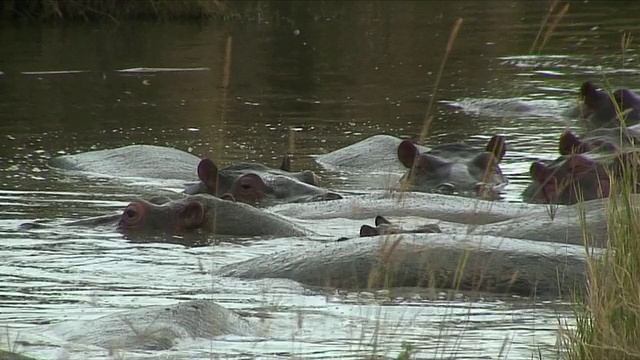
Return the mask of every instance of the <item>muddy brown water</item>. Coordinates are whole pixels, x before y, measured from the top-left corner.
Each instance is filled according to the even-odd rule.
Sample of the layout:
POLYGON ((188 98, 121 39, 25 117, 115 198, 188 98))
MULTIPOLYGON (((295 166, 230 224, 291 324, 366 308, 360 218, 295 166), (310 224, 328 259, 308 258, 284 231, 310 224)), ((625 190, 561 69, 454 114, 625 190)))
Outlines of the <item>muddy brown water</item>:
MULTIPOLYGON (((397 356, 405 342, 414 346, 418 358, 528 359, 539 351, 553 357, 557 349, 558 320, 572 322, 570 311, 561 303, 464 295, 449 301, 415 288, 391 293, 322 292, 282 280, 246 281, 211 277, 212 268, 292 246, 306 246, 325 239, 253 239, 247 242, 189 249, 176 245, 130 243, 114 232, 57 228, 18 232, 20 222, 37 219, 60 221, 120 210, 132 197, 151 194, 159 187, 176 190, 175 184, 143 182, 133 184, 61 175, 46 168, 46 160, 56 155, 142 143, 175 147, 225 163, 246 159, 276 165, 284 152, 294 153, 294 167, 319 170, 311 158, 380 133, 414 138, 421 128, 450 31, 457 17, 465 19, 438 88, 427 145, 460 140, 480 144, 496 132, 506 136, 509 147, 503 167, 511 182, 502 201, 520 201, 519 194, 527 183, 530 161, 555 157, 557 136, 568 126, 581 129, 581 122, 561 118, 560 111, 576 101, 578 85, 585 80, 608 81, 614 86, 640 90, 637 42, 623 57, 619 48, 622 31, 638 32, 639 2, 574 2, 541 52, 529 53, 545 13, 544 2, 515 1, 449 2, 372 2, 302 3, 267 2, 257 10, 245 9, 242 19, 223 24, 179 23, 66 24, 42 26, 0 23, 0 300, 3 348, 10 346, 39 358, 109 358, 109 351, 52 338, 28 345, 15 339, 28 339, 30 328, 68 320, 85 320, 135 307, 198 298, 212 298, 227 307, 251 313, 267 313, 272 331, 268 338, 226 338, 186 341, 170 351, 118 351, 123 358, 153 357, 192 358, 360 358, 365 355, 397 356), (232 36, 230 83, 226 90, 221 86, 227 37, 232 36)), ((323 173, 329 187, 358 190, 347 174, 323 173)), ((361 222, 352 222, 331 231, 354 237, 361 222)))

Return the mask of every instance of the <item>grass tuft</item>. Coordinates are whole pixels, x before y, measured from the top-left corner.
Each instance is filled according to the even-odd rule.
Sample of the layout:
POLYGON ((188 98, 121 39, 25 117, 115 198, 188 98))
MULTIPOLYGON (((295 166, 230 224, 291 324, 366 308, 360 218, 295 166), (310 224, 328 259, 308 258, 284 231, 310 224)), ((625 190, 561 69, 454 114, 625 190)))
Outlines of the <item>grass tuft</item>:
MULTIPOLYGON (((576 299, 575 314, 576 326, 574 330, 568 330, 566 323, 563 330, 563 342, 566 352, 566 358, 570 360, 618 359, 623 360, 640 359, 640 284, 640 210, 635 195, 638 188, 638 153, 627 153, 620 156, 618 164, 610 172, 611 195, 608 200, 607 212, 608 228, 608 245, 604 256, 596 257, 590 255, 587 268, 588 289, 583 299, 576 299)), ((630 44, 631 37, 624 33, 621 41, 623 58, 630 44)), ((621 119, 622 127, 626 126, 621 109, 617 108, 618 115, 621 119)))

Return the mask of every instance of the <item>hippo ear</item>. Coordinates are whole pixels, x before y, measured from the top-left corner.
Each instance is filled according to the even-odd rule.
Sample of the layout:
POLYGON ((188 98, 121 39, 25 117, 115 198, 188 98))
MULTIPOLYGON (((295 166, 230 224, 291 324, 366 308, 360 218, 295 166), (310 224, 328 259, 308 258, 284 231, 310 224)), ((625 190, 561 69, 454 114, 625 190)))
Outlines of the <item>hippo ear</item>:
POLYGON ((553 176, 552 172, 547 165, 541 162, 537 161, 533 162, 530 168, 530 174, 531 178, 539 183, 543 183, 553 176))
POLYGON ((488 152, 484 152, 479 154, 473 159, 471 163, 476 167, 484 171, 490 169, 494 169, 498 165, 498 161, 492 153, 488 152))
POLYGON ((194 228, 198 228, 204 223, 205 215, 205 208, 201 203, 196 201, 188 202, 185 207, 179 212, 179 217, 185 229, 194 228))
POLYGON ((588 104, 589 102, 597 97, 597 92, 598 92, 597 88, 593 83, 589 81, 585 81, 581 86, 580 91, 580 99, 584 101, 588 104))
POLYGON ((375 224, 376 226, 380 226, 382 224, 386 224, 390 225, 391 223, 385 217, 378 215, 375 219, 375 224))
POLYGON ((398 158, 403 165, 407 168, 412 168, 416 159, 419 154, 419 150, 417 148, 413 143, 408 140, 404 140, 398 145, 397 152, 398 158))
POLYGON ((287 172, 291 172, 291 160, 289 155, 285 155, 282 160, 281 167, 280 165, 280 170, 286 171, 287 172))
POLYGON ((568 155, 573 153, 577 151, 583 152, 582 143, 580 138, 576 134, 569 130, 567 130, 561 134, 559 141, 559 153, 562 155, 568 155))
POLYGON ((212 190, 216 190, 218 172, 218 168, 212 160, 206 158, 201 160, 198 166, 197 171, 199 179, 205 184, 212 190))
POLYGON ((360 231, 360 237, 368 237, 375 236, 379 235, 379 232, 377 228, 372 227, 368 225, 362 225, 360 231))
POLYGON ((506 152, 506 143, 504 137, 499 135, 494 135, 490 140, 486 147, 486 151, 493 154, 498 162, 501 162, 506 152))

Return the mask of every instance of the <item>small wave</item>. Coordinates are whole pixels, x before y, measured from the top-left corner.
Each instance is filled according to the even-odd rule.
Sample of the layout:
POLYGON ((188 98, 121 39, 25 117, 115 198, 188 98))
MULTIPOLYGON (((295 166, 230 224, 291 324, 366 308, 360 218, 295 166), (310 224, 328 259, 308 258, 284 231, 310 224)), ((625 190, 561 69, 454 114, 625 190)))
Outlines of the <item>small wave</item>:
POLYGON ((468 113, 493 117, 518 116, 551 117, 558 117, 570 107, 568 103, 556 100, 542 99, 535 100, 519 98, 492 99, 490 98, 481 99, 475 98, 463 98, 455 101, 441 101, 446 105, 456 108, 468 113))
POLYGON ((146 73, 169 72, 176 72, 197 71, 208 71, 211 69, 207 67, 183 68, 161 68, 141 67, 136 68, 132 68, 116 70, 116 72, 123 73, 146 73))
POLYGON ((28 71, 20 72, 21 74, 26 75, 50 75, 69 74, 87 73, 90 71, 86 70, 62 70, 54 71, 56 70, 52 70, 50 71, 28 71))

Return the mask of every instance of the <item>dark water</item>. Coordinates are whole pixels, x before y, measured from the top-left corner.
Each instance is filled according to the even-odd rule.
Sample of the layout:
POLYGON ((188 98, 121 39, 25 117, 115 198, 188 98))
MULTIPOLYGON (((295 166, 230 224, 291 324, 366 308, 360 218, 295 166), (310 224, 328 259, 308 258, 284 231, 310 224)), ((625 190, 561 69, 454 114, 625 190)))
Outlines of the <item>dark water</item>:
MULTIPOLYGON (((554 157, 559 133, 568 126, 581 129, 579 121, 563 119, 559 113, 577 99, 577 89, 584 79, 640 90, 637 41, 623 56, 620 45, 623 31, 639 32, 640 2, 573 2, 542 51, 530 51, 547 10, 544 2, 521 1, 335 2, 275 3, 247 4, 243 19, 223 24, 177 23, 68 24, 45 26, 0 23, 0 255, 0 323, 19 328, 68 319, 86 319, 124 308, 197 297, 215 298, 227 307, 249 309, 280 304, 272 313, 283 329, 273 340, 256 342, 248 350, 242 341, 216 341, 214 354, 272 356, 276 353, 307 357, 350 356, 371 352, 375 320, 380 310, 373 303, 357 307, 341 298, 327 301, 323 294, 307 295, 295 284, 238 282, 231 279, 211 279, 206 269, 296 244, 286 241, 256 241, 248 247, 226 245, 202 249, 189 249, 168 245, 133 245, 125 242, 117 233, 51 231, 15 232, 20 221, 38 219, 70 219, 119 209, 132 197, 153 192, 153 187, 125 187, 112 182, 60 176, 47 170, 46 160, 55 155, 141 143, 171 146, 224 163, 250 159, 276 166, 282 153, 294 153, 294 168, 316 168, 310 156, 325 153, 379 133, 412 138, 420 133, 452 25, 461 16, 463 23, 436 92, 427 145, 460 140, 480 144, 495 133, 504 134, 510 147, 503 167, 511 180, 504 201, 518 201, 532 159, 554 157), (228 38, 231 42, 229 86, 222 87, 228 38), (292 338, 288 325, 295 323, 301 312, 309 319, 292 338)), ((509 358, 528 358, 539 348, 554 349, 558 315, 546 306, 533 305, 523 310, 501 302, 443 303, 418 300, 420 313, 402 300, 384 308, 391 320, 381 341, 388 354, 398 354, 402 340, 415 341, 427 357, 456 351, 432 342, 444 332, 459 340, 458 356, 497 358, 506 337, 510 345, 509 358), (424 324, 440 323, 436 330, 424 324), (483 309, 468 316, 474 307, 483 309)), ((186 358, 210 355, 210 340, 204 345, 193 344, 175 353, 186 358)), ((338 175, 325 173, 331 187, 348 187, 338 175)), ((63 355, 83 359, 86 354, 69 344, 63 355)), ((42 350, 48 359, 63 350, 42 350)), ((97 349, 91 356, 108 356, 97 349)))

